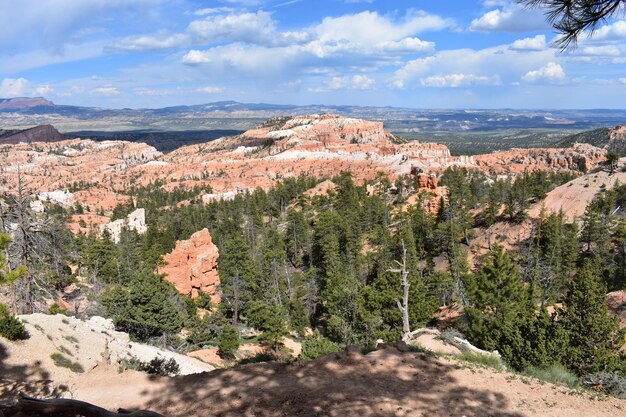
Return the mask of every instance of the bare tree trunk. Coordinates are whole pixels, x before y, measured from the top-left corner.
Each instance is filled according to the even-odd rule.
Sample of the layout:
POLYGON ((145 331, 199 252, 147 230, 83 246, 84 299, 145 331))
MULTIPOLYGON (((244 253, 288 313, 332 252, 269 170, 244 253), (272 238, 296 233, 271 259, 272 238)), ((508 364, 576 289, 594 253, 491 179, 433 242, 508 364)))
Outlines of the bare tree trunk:
POLYGON ((38 416, 68 416, 72 415, 88 417, 115 417, 119 416, 138 417, 164 417, 163 415, 150 411, 144 410, 132 411, 121 409, 116 412, 112 412, 100 407, 82 401, 67 399, 58 399, 42 400, 28 397, 22 394, 17 404, 10 406, 4 406, 0 407, 0 414, 7 417, 38 416))
POLYGON ((410 284, 408 281, 409 272, 406 268, 406 259, 407 251, 405 247, 404 241, 402 241, 403 253, 402 258, 402 262, 395 261, 400 267, 400 269, 391 269, 390 272, 399 273, 401 276, 401 283, 403 290, 403 294, 402 301, 396 299, 397 306, 402 314, 403 323, 402 336, 402 340, 406 340, 410 335, 411 331, 410 328, 408 304, 409 304, 409 292, 410 284))

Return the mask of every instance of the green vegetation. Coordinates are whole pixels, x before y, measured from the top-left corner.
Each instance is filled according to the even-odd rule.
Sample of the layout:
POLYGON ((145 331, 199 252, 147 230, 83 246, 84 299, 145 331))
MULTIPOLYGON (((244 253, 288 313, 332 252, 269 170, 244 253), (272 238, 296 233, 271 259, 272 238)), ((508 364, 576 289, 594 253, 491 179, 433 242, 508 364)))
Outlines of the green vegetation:
POLYGON ((326 338, 317 331, 315 331, 313 335, 305 337, 302 343, 302 349, 298 359, 305 360, 311 360, 321 356, 340 351, 340 347, 335 343, 326 338))
POLYGON ((57 352, 53 352, 50 356, 56 366, 61 367, 67 368, 76 373, 83 373, 84 369, 81 364, 77 362, 73 362, 68 358, 61 353, 57 352))
MULTIPOLYGON (((68 246, 75 249, 74 262, 95 287, 92 300, 121 330, 129 332, 134 339, 181 349, 197 349, 217 345, 223 357, 232 357, 239 346, 239 337, 252 327, 269 352, 243 362, 274 360, 282 356, 282 342, 287 335, 303 335, 312 328, 317 330, 303 341, 302 360, 337 351, 348 345, 375 346, 377 338, 391 342, 402 337, 404 316, 397 302, 404 297, 399 263, 405 268, 409 292, 406 308, 411 330, 432 323, 434 313, 441 307, 462 306, 463 316, 449 324, 460 332, 448 331, 446 337, 463 334, 477 347, 499 351, 503 361, 465 354, 464 361, 539 375, 548 380, 568 380, 567 372, 580 376, 605 371, 624 376, 624 357, 618 352, 620 337, 614 320, 609 317, 604 297, 607 291, 626 287, 626 226, 621 207, 626 207, 626 185, 605 191, 589 205, 579 227, 566 222, 563 213, 541 214, 528 240, 519 240, 514 250, 505 250, 489 232, 497 221, 513 224, 527 221, 527 209, 555 187, 572 179, 573 175, 527 172, 512 180, 495 180, 480 172, 452 167, 444 172, 440 182, 449 188, 448 198, 438 202, 436 212, 427 209, 428 194, 421 191, 414 206, 403 206, 409 196, 417 194, 418 175, 407 175, 391 181, 382 174, 368 184, 356 184, 349 173, 342 173, 331 179, 337 187, 327 195, 313 196, 304 193, 320 181, 305 176, 284 179, 269 191, 259 189, 238 194, 234 199, 203 204, 200 197, 209 187, 165 190, 163 182, 127 189, 130 203, 116 207, 116 216, 123 216, 137 207, 146 207, 147 232, 142 235, 124 229, 117 244, 107 234, 75 237, 68 246), (182 240, 207 227, 218 247, 222 302, 217 307, 210 304, 210 296, 202 294, 195 302, 181 295, 154 271, 178 240, 182 240), (478 231, 487 233, 490 252, 477 260, 477 269, 471 270, 467 252, 478 231)), ((51 274, 32 261, 32 279, 52 290, 51 274)), ((59 269, 61 277, 72 278, 63 267, 59 269)), ((58 262, 67 266, 70 259, 63 255, 58 262)))
POLYGON ((493 369, 499 372, 506 370, 506 365, 501 358, 496 355, 490 354, 472 353, 474 352, 465 351, 459 356, 459 360, 463 362, 493 369))
POLYGON ((575 374, 569 371, 563 366, 559 364, 555 364, 545 368, 537 368, 531 367, 524 370, 522 374, 528 376, 532 377, 542 382, 565 386, 572 389, 580 387, 580 378, 575 374))
POLYGON ((135 357, 123 359, 120 363, 119 371, 122 372, 127 369, 130 369, 155 375, 170 376, 178 375, 180 372, 180 366, 174 358, 167 359, 158 356, 147 362, 142 361, 135 357))
POLYGON ((218 344, 218 354, 225 358, 233 358, 240 345, 239 336, 236 328, 230 324, 226 324, 228 325, 223 326, 220 333, 218 344))

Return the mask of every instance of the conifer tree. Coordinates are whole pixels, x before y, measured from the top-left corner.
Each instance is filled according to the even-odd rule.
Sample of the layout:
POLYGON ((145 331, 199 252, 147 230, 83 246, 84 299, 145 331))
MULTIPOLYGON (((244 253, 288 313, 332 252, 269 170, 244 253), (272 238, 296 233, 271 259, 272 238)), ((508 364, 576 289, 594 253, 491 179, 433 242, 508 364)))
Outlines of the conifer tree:
POLYGON ((522 369, 527 365, 523 354, 525 337, 523 330, 527 323, 528 319, 534 315, 533 307, 530 301, 529 292, 525 287, 521 274, 511 258, 500 245, 495 245, 484 266, 473 278, 469 287, 471 306, 466 308, 468 323, 467 333, 471 341, 484 349, 493 350, 498 350, 505 360, 515 368, 522 369))
POLYGON ((582 374, 600 371, 616 366, 618 346, 617 342, 618 328, 617 318, 609 316, 606 300, 606 287, 595 271, 597 267, 594 262, 587 261, 576 275, 572 282, 568 293, 563 302, 563 307, 559 312, 559 322, 568 334, 568 345, 562 360, 572 371, 582 374))

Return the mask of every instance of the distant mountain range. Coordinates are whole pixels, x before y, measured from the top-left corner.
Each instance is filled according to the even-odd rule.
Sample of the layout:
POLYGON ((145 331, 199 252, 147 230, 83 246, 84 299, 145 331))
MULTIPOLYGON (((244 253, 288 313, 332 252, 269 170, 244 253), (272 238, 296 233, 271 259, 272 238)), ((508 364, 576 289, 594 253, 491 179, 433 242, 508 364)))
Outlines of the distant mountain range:
POLYGON ((387 107, 370 107, 343 105, 280 105, 260 103, 254 104, 226 101, 196 105, 166 107, 158 109, 108 109, 55 104, 43 97, 0 99, 0 128, 23 128, 35 125, 52 123, 63 132, 90 131, 103 131, 114 132, 139 130, 162 131, 215 130, 246 130, 269 118, 280 115, 288 116, 310 114, 333 113, 351 117, 383 121, 387 129, 396 133, 486 131, 504 129, 526 129, 531 128, 579 130, 613 126, 626 123, 626 110, 597 109, 593 110, 525 110, 503 109, 496 110, 444 109, 418 109, 387 107))

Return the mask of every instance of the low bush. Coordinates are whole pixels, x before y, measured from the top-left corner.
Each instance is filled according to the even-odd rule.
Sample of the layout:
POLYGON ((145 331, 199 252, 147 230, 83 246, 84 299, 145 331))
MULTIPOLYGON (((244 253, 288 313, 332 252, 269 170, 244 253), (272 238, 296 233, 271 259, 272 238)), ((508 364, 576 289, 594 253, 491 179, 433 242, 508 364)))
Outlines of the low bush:
POLYGON ((149 374, 165 376, 172 376, 180 373, 180 366, 174 358, 166 359, 158 356, 147 362, 142 361, 135 357, 124 359, 120 362, 120 372, 129 369, 145 372, 149 374))
POLYGON ((238 362, 240 365, 256 363, 269 362, 276 361, 277 357, 270 353, 264 352, 260 352, 252 356, 246 357, 239 360, 238 362))
POLYGON ((498 356, 493 354, 483 354, 466 351, 457 357, 462 361, 469 363, 475 364, 481 366, 491 368, 498 371, 502 371, 506 370, 506 366, 502 359, 498 356))
POLYGON ((67 368, 76 373, 83 373, 84 370, 80 363, 76 362, 72 362, 69 358, 58 352, 53 352, 50 356, 56 366, 63 367, 67 368))
POLYGON ((622 399, 626 399, 626 378, 617 372, 597 372, 599 373, 586 374, 583 380, 585 385, 609 395, 622 399))
POLYGON ((337 344, 326 338, 317 331, 315 331, 313 335, 305 337, 302 343, 302 349, 298 359, 303 360, 311 360, 327 354, 338 352, 340 348, 337 344))
POLYGON ((557 364, 544 368, 536 368, 532 367, 524 370, 523 374, 538 379, 539 381, 565 386, 571 388, 577 388, 580 383, 579 377, 561 365, 557 364))
POLYGON ((0 304, 0 336, 2 336, 9 340, 19 340, 26 339, 28 336, 23 323, 18 319, 12 315, 11 315, 7 306, 3 304, 0 304))

